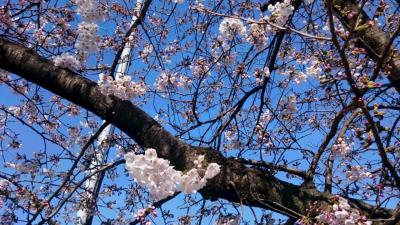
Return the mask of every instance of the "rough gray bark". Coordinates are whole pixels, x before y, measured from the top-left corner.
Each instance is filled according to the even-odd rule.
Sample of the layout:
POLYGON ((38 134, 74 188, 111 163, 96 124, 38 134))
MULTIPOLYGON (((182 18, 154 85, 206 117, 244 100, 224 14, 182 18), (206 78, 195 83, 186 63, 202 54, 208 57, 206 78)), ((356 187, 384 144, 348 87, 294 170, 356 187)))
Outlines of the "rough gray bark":
MULTIPOLYGON (((204 198, 212 200, 220 198, 230 201, 242 203, 246 205, 269 209, 286 215, 293 218, 300 218, 305 212, 307 205, 315 201, 320 201, 321 204, 327 204, 329 199, 332 195, 317 191, 314 187, 298 186, 280 180, 260 169, 247 167, 238 161, 226 158, 211 149, 194 147, 187 144, 172 135, 146 113, 128 101, 124 101, 112 96, 106 96, 101 93, 96 83, 73 72, 54 66, 51 62, 29 49, 0 38, 0 68, 8 71, 26 79, 92 112, 101 118, 110 122, 128 135, 143 148, 156 148, 159 156, 169 160, 179 170, 187 170, 193 167, 193 159, 200 154, 204 154, 207 162, 216 162, 222 166, 221 173, 210 182, 200 192, 204 198)), ((374 218, 389 218, 392 211, 385 209, 377 209, 360 201, 349 199, 353 206, 357 207, 363 212, 367 214, 374 212, 370 217, 374 218)))

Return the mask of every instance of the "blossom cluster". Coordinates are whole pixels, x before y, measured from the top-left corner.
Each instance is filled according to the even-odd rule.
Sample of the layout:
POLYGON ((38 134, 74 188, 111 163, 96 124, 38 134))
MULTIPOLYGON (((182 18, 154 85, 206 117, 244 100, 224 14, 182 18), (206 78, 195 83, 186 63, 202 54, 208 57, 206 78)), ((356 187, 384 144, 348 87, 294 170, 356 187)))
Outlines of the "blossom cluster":
POLYGON ((321 62, 319 60, 315 59, 313 59, 312 61, 311 59, 311 64, 310 66, 306 68, 306 73, 311 76, 315 78, 315 79, 319 79, 323 71, 321 67, 320 68, 321 62))
POLYGON ((7 71, 0 69, 0 84, 7 82, 9 82, 11 79, 10 73, 7 71))
POLYGON ((77 13, 82 16, 83 20, 88 22, 92 22, 105 19, 107 15, 107 11, 106 11, 103 6, 102 8, 100 2, 92 0, 75 0, 75 4, 77 5, 77 13))
POLYGON ((45 44, 46 40, 46 36, 47 37, 44 29, 42 28, 40 29, 38 29, 34 30, 33 35, 37 41, 44 42, 45 44))
POLYGON ((172 88, 177 88, 179 83, 178 84, 178 80, 177 73, 162 72, 158 77, 154 85, 158 91, 166 91, 169 86, 174 87, 172 88))
POLYGON ((203 76, 207 76, 211 74, 210 71, 210 66, 206 59, 202 58, 200 58, 200 59, 193 63, 194 64, 190 66, 191 69, 194 77, 198 79, 202 78, 203 76))
POLYGON ((332 147, 332 152, 333 156, 344 156, 348 155, 351 149, 350 148, 350 147, 344 138, 340 137, 339 137, 337 141, 332 147))
POLYGON ((286 68, 286 70, 282 72, 282 75, 289 76, 287 77, 294 78, 294 82, 297 84, 300 84, 306 81, 308 76, 304 73, 300 71, 297 71, 295 67, 288 67, 290 68, 286 68))
MULTIPOLYGON (((8 180, 4 179, 0 179, 0 192, 5 193, 6 193, 9 187, 10 183, 8 180)), ((3 193, 0 197, 0 208, 3 208, 4 204, 4 200, 5 198, 3 193)))
POLYGON ((10 184, 10 182, 8 180, 4 179, 0 179, 0 191, 4 191, 7 190, 10 184))
POLYGON ((122 75, 124 76, 117 76, 114 81, 113 78, 102 73, 99 76, 98 84, 102 93, 106 95, 113 95, 119 98, 124 100, 128 100, 138 96, 144 95, 146 93, 147 87, 144 82, 136 82, 132 81, 130 76, 122 75))
POLYGON ((227 141, 232 141, 234 140, 236 135, 237 135, 236 129, 237 128, 233 127, 232 128, 224 132, 224 136, 227 141))
POLYGON ((149 213, 150 214, 154 217, 157 217, 157 212, 155 207, 151 205, 146 208, 139 209, 137 213, 134 216, 135 218, 141 222, 141 224, 151 225, 149 224, 152 224, 148 221, 146 221, 146 217, 149 213))
MULTIPOLYGON (((243 35, 246 41, 251 44, 255 46, 257 50, 261 50, 267 45, 268 39, 268 34, 272 32, 273 28, 265 22, 268 20, 280 26, 284 26, 290 16, 293 12, 294 8, 291 4, 290 0, 285 0, 282 2, 277 2, 275 5, 271 4, 268 6, 268 10, 271 14, 271 16, 266 16, 261 19, 260 18, 260 22, 255 22, 251 23, 248 30, 243 23, 239 18, 235 18, 227 17, 223 19, 219 26, 219 32, 221 36, 222 42, 222 46, 224 50, 229 50, 229 45, 227 41, 232 40, 235 36, 239 35, 243 35)), ((302 73, 292 73, 296 75, 295 77, 295 82, 298 84, 306 80, 307 78, 306 74, 302 73)), ((261 84, 263 79, 261 75, 256 80, 257 84, 261 84)), ((194 72, 195 77, 198 74, 194 72)), ((319 72, 317 71, 310 71, 311 72, 319 72)), ((215 56, 214 56, 216 58, 220 58, 215 56)), ((256 73, 257 75, 261 73, 256 73)))
POLYGON ((257 68, 255 70, 254 74, 257 85, 262 85, 264 81, 265 78, 269 78, 270 76, 270 72, 268 67, 264 67, 264 68, 265 69, 261 70, 257 68))
POLYGON ((346 176, 348 180, 353 181, 361 180, 362 179, 371 177, 372 174, 369 172, 365 171, 365 169, 358 165, 354 166, 351 166, 350 170, 346 171, 346 176))
POLYGON ((272 116, 271 112, 269 111, 271 110, 266 110, 266 111, 262 113, 260 117, 259 124, 260 126, 265 127, 266 125, 270 120, 272 116))
POLYGON ((5 6, 0 6, 0 28, 8 28, 13 26, 14 25, 13 18, 9 10, 7 10, 5 6))
POLYGON ((256 46, 257 50, 262 50, 266 45, 268 41, 268 39, 267 34, 271 32, 272 28, 268 25, 266 25, 254 23, 252 24, 251 24, 247 34, 246 37, 246 41, 256 46))
POLYGON ((78 36, 75 45, 76 48, 84 53, 84 54, 92 51, 96 51, 99 47, 96 45, 98 26, 95 22, 106 19, 107 14, 107 10, 101 5, 99 1, 93 0, 76 0, 75 2, 77 5, 77 13, 81 15, 83 20, 82 22, 78 24, 78 36))
POLYGON ((347 200, 339 196, 336 198, 338 198, 337 203, 333 204, 331 210, 327 210, 325 211, 321 214, 315 218, 321 221, 325 224, 340 225, 371 225, 372 223, 373 222, 367 220, 365 217, 360 215, 359 211, 353 208, 348 204, 347 200))
POLYGON ((18 117, 22 115, 22 108, 18 106, 10 106, 9 108, 8 106, 8 111, 12 113, 11 114, 15 117, 18 117))
POLYGON ((153 45, 149 44, 147 44, 142 51, 139 52, 139 56, 144 59, 146 59, 153 51, 154 50, 153 45))
POLYGON ((38 170, 38 166, 37 164, 26 162, 28 163, 19 163, 5 162, 4 165, 5 168, 9 168, 13 169, 22 173, 29 173, 34 172, 38 170))
POLYGON ((227 151, 234 149, 237 149, 242 147, 243 145, 244 144, 239 141, 240 140, 238 136, 237 129, 235 128, 231 128, 231 129, 224 132, 225 139, 226 141, 224 144, 224 150, 227 151))
MULTIPOLYGON (((98 38, 97 35, 98 25, 94 22, 100 20, 104 20, 107 14, 107 11, 101 5, 98 1, 94 0, 75 0, 77 7, 77 13, 82 16, 83 21, 78 24, 78 30, 77 28, 78 35, 75 44, 76 49, 80 51, 84 55, 90 52, 97 51, 98 47, 96 43, 98 38)), ((54 65, 63 68, 67 68, 73 71, 77 71, 81 68, 81 64, 76 56, 66 53, 64 53, 59 56, 53 58, 54 65)), ((42 32, 40 30, 35 34, 39 37, 43 36, 42 32)))
POLYGON ((37 122, 38 118, 37 113, 38 115, 38 109, 37 109, 35 104, 30 101, 27 102, 27 103, 23 105, 22 111, 28 116, 28 124, 32 125, 33 123, 37 122))
POLYGON ((268 6, 268 11, 271 12, 271 20, 276 24, 280 26, 284 26, 286 23, 288 19, 293 12, 294 8, 295 7, 291 5, 291 1, 289 0, 285 0, 282 2, 278 2, 274 5, 270 4, 268 6))
POLYGON ((161 72, 154 84, 154 85, 158 91, 163 92, 167 90, 169 88, 175 88, 182 87, 187 90, 189 89, 191 84, 192 84, 192 80, 191 79, 187 77, 182 75, 177 75, 179 74, 175 72, 166 71, 162 72, 161 72))
POLYGON ((246 33, 246 28, 243 23, 240 19, 232 18, 227 18, 224 18, 222 22, 220 23, 219 30, 220 34, 223 35, 224 38, 229 40, 233 39, 236 35, 245 35, 246 33))
POLYGON ((267 110, 261 114, 260 117, 259 122, 256 126, 257 138, 258 142, 260 142, 264 141, 265 137, 266 137, 267 133, 265 130, 265 128, 268 122, 269 122, 272 117, 271 111, 267 110))
POLYGON ((68 139, 72 142, 77 143, 82 139, 80 131, 80 129, 76 127, 71 127, 69 128, 68 129, 68 133, 70 138, 68 139))
POLYGON ((301 72, 296 72, 294 78, 296 79, 294 80, 296 84, 299 84, 307 80, 307 75, 305 73, 301 72))
POLYGON ((76 58, 76 57, 68 53, 62 53, 61 55, 57 56, 54 57, 53 60, 54 65, 62 68, 69 69, 73 71, 77 71, 80 69, 81 65, 81 64, 76 58))
POLYGON ((187 194, 193 193, 202 188, 206 185, 207 180, 212 178, 220 172, 220 166, 215 163, 210 163, 205 171, 203 168, 204 156, 199 156, 194 162, 197 168, 193 168, 184 174, 180 171, 175 170, 168 160, 162 159, 157 157, 156 150, 150 148, 146 150, 144 155, 138 155, 134 153, 126 153, 124 157, 126 161, 126 168, 131 176, 135 179, 138 184, 147 187, 152 198, 156 201, 160 200, 172 195, 177 191, 182 191, 187 194), (202 178, 198 172, 204 172, 204 176, 202 178))
POLYGON ((290 114, 295 113, 297 112, 297 108, 296 103, 297 105, 297 99, 296 95, 293 94, 289 96, 283 112, 283 114, 290 114))
POLYGON ((75 46, 78 50, 80 50, 85 53, 90 52, 96 51, 99 47, 94 43, 96 43, 97 37, 98 26, 96 23, 90 22, 81 22, 78 26, 78 30, 79 34, 76 41, 75 46))
POLYGON ((187 194, 193 193, 202 188, 206 185, 208 179, 212 179, 215 176, 220 172, 220 167, 218 164, 214 163, 210 163, 207 168, 205 172, 203 177, 201 177, 199 173, 202 169, 202 164, 204 160, 204 156, 199 156, 197 160, 194 161, 194 164, 198 166, 197 167, 190 170, 185 174, 183 174, 180 178, 180 190, 187 194))
POLYGON ((292 13, 293 13, 294 8, 291 4, 290 0, 285 0, 282 2, 278 2, 275 4, 269 4, 268 9, 272 16, 266 16, 262 18, 259 22, 255 22, 251 23, 248 30, 241 20, 238 18, 225 17, 222 21, 219 26, 219 32, 222 38, 223 42, 223 47, 226 48, 228 47, 226 41, 231 40, 237 35, 241 35, 245 36, 245 40, 256 47, 258 50, 262 50, 266 45, 268 41, 267 35, 273 31, 273 28, 264 20, 268 20, 280 26, 284 26, 292 13))
POLYGON ((239 225, 241 221, 241 219, 240 215, 229 215, 227 216, 223 216, 219 218, 215 224, 216 225, 239 225))

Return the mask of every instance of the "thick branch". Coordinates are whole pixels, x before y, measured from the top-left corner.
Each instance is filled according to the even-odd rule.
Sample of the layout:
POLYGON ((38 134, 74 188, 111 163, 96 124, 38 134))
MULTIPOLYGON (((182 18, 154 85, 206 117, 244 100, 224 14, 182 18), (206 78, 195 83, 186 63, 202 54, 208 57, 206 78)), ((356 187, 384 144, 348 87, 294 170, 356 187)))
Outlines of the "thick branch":
MULTIPOLYGON (((210 149, 193 147, 181 141, 170 133, 143 111, 128 101, 124 101, 112 96, 106 96, 101 93, 96 83, 73 72, 55 67, 51 62, 27 48, 22 47, 0 38, 0 68, 20 76, 94 113, 100 117, 116 126, 136 141, 141 147, 146 148, 150 147, 155 148, 160 156, 169 160, 179 170, 186 170, 193 167, 193 159, 200 154, 204 154, 209 162, 216 162, 222 166, 221 172, 216 178, 200 191, 204 198, 213 200, 220 198, 249 205, 273 210, 297 219, 304 213, 308 204, 317 201, 327 204, 331 194, 318 192, 313 188, 307 188, 295 185, 279 180, 262 170, 247 167, 242 163, 233 159, 227 159, 217 152, 210 149)), ((373 212, 374 207, 358 201, 351 202, 365 213, 373 212)), ((380 208, 372 217, 390 217, 390 211, 380 208)))

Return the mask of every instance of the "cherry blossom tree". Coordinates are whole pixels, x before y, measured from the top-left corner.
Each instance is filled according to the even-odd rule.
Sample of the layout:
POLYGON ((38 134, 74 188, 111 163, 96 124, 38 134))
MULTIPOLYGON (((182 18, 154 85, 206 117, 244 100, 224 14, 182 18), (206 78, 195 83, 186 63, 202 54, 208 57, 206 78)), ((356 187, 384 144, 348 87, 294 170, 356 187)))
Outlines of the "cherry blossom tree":
POLYGON ((400 220, 399 196, 400 192, 400 55, 398 51, 400 27, 400 0, 344 0, 204 1, 200 0, 136 1, 77 0, 69 1, 33 0, 3 0, 0 6, 0 142, 2 170, 0 174, 0 224, 312 224, 398 224, 400 220))

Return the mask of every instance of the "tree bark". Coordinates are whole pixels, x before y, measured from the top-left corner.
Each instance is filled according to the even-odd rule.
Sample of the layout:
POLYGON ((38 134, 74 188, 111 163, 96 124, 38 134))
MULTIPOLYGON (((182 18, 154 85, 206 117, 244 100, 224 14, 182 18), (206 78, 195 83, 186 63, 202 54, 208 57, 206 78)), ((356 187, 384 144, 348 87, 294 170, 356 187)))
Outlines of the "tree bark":
MULTIPOLYGON (((108 121, 127 134, 143 148, 155 148, 159 156, 169 160, 176 169, 183 171, 193 167, 193 161, 198 155, 203 154, 207 162, 215 162, 221 165, 221 173, 212 180, 200 192, 205 199, 215 200, 219 198, 248 205, 272 210, 297 219, 304 214, 308 205, 316 201, 322 204, 327 204, 331 194, 317 191, 314 187, 299 186, 280 180, 260 169, 248 167, 236 160, 223 157, 220 153, 211 149, 190 146, 172 135, 147 114, 129 101, 125 101, 113 96, 106 96, 101 93, 96 83, 71 71, 54 66, 51 62, 29 49, 10 42, 10 41, 0 38, 0 68, 15 74, 48 90, 96 114, 101 118, 108 121)), ((391 210, 381 209, 374 211, 375 207, 356 200, 348 199, 351 204, 365 214, 369 214, 373 218, 387 218, 391 216, 391 210)))

